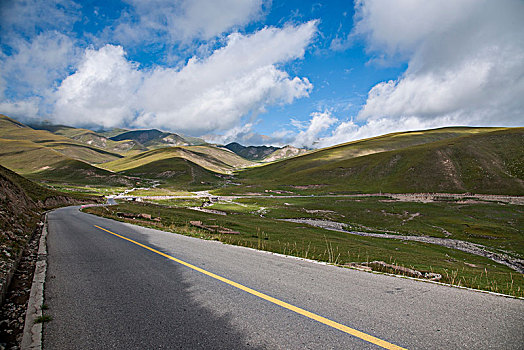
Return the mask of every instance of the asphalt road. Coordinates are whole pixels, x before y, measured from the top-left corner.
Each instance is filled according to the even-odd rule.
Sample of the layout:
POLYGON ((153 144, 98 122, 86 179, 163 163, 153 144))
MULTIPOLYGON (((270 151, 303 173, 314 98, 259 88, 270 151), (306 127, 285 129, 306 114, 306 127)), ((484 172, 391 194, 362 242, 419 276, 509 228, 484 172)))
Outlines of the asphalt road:
POLYGON ((406 279, 374 274, 315 263, 139 227, 81 213, 76 207, 58 209, 49 214, 48 255, 48 270, 45 292, 46 312, 54 318, 44 326, 44 349, 381 349, 367 340, 374 339, 410 349, 524 349, 524 301, 406 279), (339 324, 364 333, 354 336, 333 327, 339 324), (324 317, 321 322, 307 317, 307 312, 324 317), (221 281, 209 273, 228 279, 221 281), (301 308, 294 311, 289 306, 301 308))

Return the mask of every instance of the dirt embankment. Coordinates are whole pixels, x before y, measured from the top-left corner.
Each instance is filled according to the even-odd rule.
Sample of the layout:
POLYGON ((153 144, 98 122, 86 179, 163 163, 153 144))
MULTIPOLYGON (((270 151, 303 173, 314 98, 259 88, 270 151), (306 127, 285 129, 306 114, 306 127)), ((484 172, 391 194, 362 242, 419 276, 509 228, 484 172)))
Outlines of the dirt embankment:
POLYGON ((12 276, 18 264, 22 253, 41 219, 42 213, 50 209, 62 206, 85 203, 90 198, 78 199, 47 190, 1 167, 0 178, 0 304, 3 303, 4 297, 12 276), (38 198, 34 199, 27 193, 38 193, 38 198))

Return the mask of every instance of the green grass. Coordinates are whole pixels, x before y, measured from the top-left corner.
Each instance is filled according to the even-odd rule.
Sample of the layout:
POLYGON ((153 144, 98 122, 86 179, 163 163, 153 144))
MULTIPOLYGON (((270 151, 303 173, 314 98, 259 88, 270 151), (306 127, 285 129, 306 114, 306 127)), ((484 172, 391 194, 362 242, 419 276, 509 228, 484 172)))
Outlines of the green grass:
POLYGON ((44 182, 70 184, 98 185, 107 186, 134 186, 138 180, 129 178, 119 174, 115 174, 103 169, 98 168, 86 163, 73 159, 66 159, 40 171, 23 174, 34 181, 44 182))
MULTIPOLYGON (((214 206, 231 213, 226 216, 216 215, 180 208, 142 203, 127 203, 112 207, 98 207, 85 209, 89 212, 120 220, 116 216, 116 212, 147 213, 162 220, 158 222, 144 220, 131 220, 130 222, 206 239, 220 240, 225 243, 239 245, 343 265, 352 262, 359 263, 376 260, 389 262, 427 272, 432 271, 443 275, 442 282, 494 291, 522 297, 524 289, 524 278, 507 267, 493 262, 486 258, 435 245, 416 242, 356 236, 293 223, 279 221, 272 217, 262 217, 254 211, 267 203, 248 203, 247 207, 231 204, 223 204, 214 206), (240 235, 218 235, 197 229, 188 225, 191 220, 199 220, 206 224, 215 224, 240 232, 240 235)), ((276 212, 269 209, 268 216, 276 212)))
POLYGON ((129 195, 140 196, 193 196, 193 193, 186 191, 180 191, 182 190, 175 191, 171 190, 168 188, 152 188, 148 189, 139 189, 132 191, 128 193, 129 195))
POLYGON ((40 185, 4 167, 0 166, 0 178, 5 179, 21 189, 22 189, 25 194, 35 202, 44 202, 48 198, 62 196, 72 197, 72 198, 85 200, 94 199, 94 197, 90 195, 86 195, 82 193, 66 193, 57 189, 50 189, 40 185))
POLYGON ((500 203, 474 203, 446 202, 419 203, 395 201, 385 197, 338 198, 288 198, 248 198, 236 200, 247 207, 231 205, 225 206, 221 204, 214 205, 210 208, 226 211, 244 213, 248 210, 257 215, 257 208, 264 207, 265 216, 272 219, 291 218, 310 218, 347 223, 351 229, 372 232, 390 232, 406 235, 424 235, 434 237, 457 239, 481 244, 499 251, 507 251, 516 257, 524 258, 524 241, 522 240, 524 223, 524 210, 523 206, 500 203))
POLYGON ((117 186, 112 186, 101 184, 89 185, 91 184, 68 184, 60 182, 46 182, 41 184, 42 186, 58 191, 71 194, 79 193, 78 194, 98 195, 103 196, 112 195, 116 195, 121 193, 129 187, 117 186))
POLYGON ((172 208, 177 208, 196 207, 200 207, 205 201, 204 199, 198 198, 189 198, 185 199, 176 199, 154 200, 147 200, 147 202, 155 204, 163 205, 164 206, 168 206, 172 208))
POLYGON ((42 323, 49 322, 53 320, 52 316, 48 315, 42 315, 38 317, 37 317, 34 322, 37 323, 42 323))

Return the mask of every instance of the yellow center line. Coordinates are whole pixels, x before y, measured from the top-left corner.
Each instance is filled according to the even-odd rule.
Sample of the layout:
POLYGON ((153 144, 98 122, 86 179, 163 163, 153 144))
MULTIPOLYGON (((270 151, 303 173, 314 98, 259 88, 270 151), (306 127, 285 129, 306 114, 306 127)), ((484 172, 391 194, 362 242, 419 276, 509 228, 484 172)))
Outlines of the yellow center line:
POLYGON ((375 337, 326 318, 303 309, 280 300, 245 286, 188 263, 138 242, 96 225, 93 225, 97 228, 120 238, 128 241, 146 249, 176 262, 189 268, 204 274, 253 295, 277 305, 324 324, 381 347, 386 349, 395 350, 406 350, 406 349, 375 337))

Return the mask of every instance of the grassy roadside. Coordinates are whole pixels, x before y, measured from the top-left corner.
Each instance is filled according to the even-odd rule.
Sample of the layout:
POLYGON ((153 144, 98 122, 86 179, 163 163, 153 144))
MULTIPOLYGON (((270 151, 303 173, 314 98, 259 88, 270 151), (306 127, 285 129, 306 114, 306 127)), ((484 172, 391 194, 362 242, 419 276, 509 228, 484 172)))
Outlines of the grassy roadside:
POLYGON ((524 258, 524 244, 522 227, 524 227, 524 206, 496 202, 464 201, 439 201, 427 203, 405 202, 385 197, 337 198, 322 197, 298 198, 260 197, 239 199, 234 202, 214 205, 209 208, 238 213, 256 212, 263 208, 265 217, 274 219, 293 218, 309 218, 334 221, 347 224, 349 229, 361 231, 458 239, 483 245, 518 258, 524 258))
MULTIPOLYGON (((217 240, 221 242, 322 261, 339 265, 368 262, 377 260, 411 268, 423 272, 434 272, 442 275, 440 282, 502 293, 514 296, 524 297, 524 276, 503 265, 498 264, 486 258, 439 246, 416 242, 357 236, 278 220, 279 210, 283 211, 291 206, 283 204, 286 208, 275 210, 267 203, 254 203, 243 199, 240 204, 230 203, 214 205, 214 208, 224 210, 228 215, 210 214, 172 206, 144 203, 126 203, 116 206, 86 208, 86 212, 110 218, 205 239, 217 240), (191 226, 188 222, 197 220, 207 225, 216 225, 238 231, 238 235, 217 234, 191 226), (142 219, 124 219, 117 217, 117 212, 148 214, 161 221, 142 219)), ((313 215, 336 214, 318 211, 309 213, 313 215)), ((318 208, 316 198, 311 210, 327 210, 318 208)), ((292 215, 293 210, 289 210, 288 214, 292 215)))

